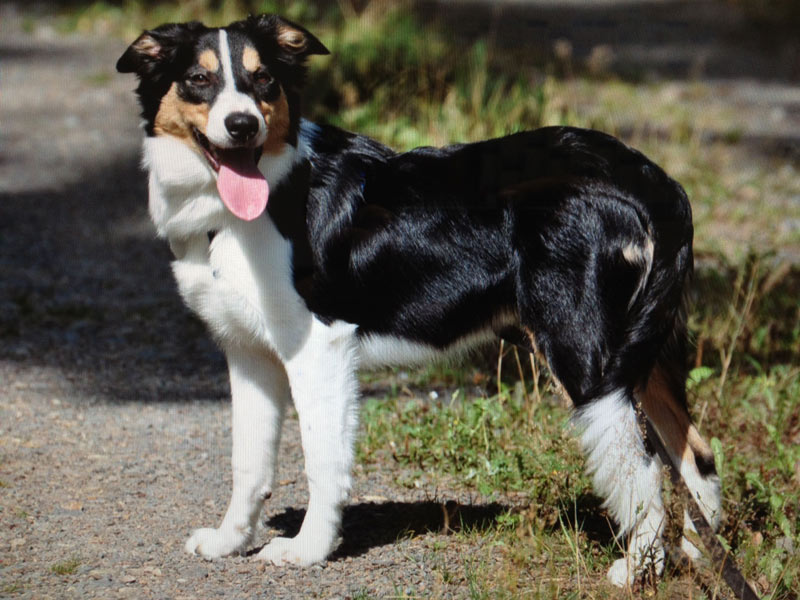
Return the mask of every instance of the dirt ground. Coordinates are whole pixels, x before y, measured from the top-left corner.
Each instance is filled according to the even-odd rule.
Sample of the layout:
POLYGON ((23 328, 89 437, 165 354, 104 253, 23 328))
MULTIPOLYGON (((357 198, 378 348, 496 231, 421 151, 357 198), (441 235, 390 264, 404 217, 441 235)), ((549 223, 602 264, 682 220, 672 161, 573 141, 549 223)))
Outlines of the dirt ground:
MULTIPOLYGON (((0 476, 0 598, 251 598, 351 597, 365 591, 378 597, 401 596, 407 588, 433 597, 462 597, 469 592, 463 567, 446 583, 431 559, 463 565, 463 555, 477 550, 442 532, 442 501, 456 500, 462 503, 461 520, 475 528, 513 503, 501 495, 485 498, 458 492, 439 482, 417 489, 397 486, 393 470, 357 469, 350 508, 346 511, 342 546, 328 563, 306 570, 268 566, 243 556, 210 563, 183 553, 183 543, 193 527, 217 525, 226 506, 230 485, 227 385, 223 358, 179 300, 168 268, 169 250, 156 237, 147 217, 145 177, 137 165, 141 136, 131 78, 116 76, 112 66, 125 47, 122 41, 82 36, 62 37, 46 27, 25 34, 11 6, 0 8, 0 476)), ((730 94, 790 152, 796 151, 800 102, 795 84, 761 83, 750 71, 730 94), (770 97, 753 93, 760 84, 775 92, 770 97), (776 119, 785 124, 774 132, 776 119)), ((265 510, 265 530, 256 538, 255 549, 275 533, 292 534, 299 526, 307 497, 296 421, 288 420, 284 435, 278 487, 265 510)), ((751 55, 768 64, 769 55, 756 48, 751 55)))

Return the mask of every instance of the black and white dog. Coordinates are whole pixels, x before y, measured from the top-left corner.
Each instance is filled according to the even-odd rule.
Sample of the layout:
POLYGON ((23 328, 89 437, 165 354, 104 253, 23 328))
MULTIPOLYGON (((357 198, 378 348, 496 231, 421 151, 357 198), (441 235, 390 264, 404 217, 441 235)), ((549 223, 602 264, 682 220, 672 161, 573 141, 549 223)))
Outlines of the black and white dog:
MULTIPOLYGON (((227 513, 217 529, 196 529, 186 544, 186 550, 213 559, 246 550, 273 485, 281 425, 288 402, 293 401, 299 416, 310 496, 303 524, 296 538, 274 538, 257 555, 274 563, 311 564, 325 559, 334 548, 350 484, 358 412, 357 367, 426 361, 500 336, 543 356, 571 399, 597 492, 629 540, 627 556, 616 561, 607 575, 616 585, 626 585, 646 566, 662 569, 665 510, 661 495, 662 464, 640 430, 636 409, 640 406, 713 525, 720 519, 720 488, 711 451, 692 424, 686 405, 686 330, 682 299, 692 267, 692 228, 689 202, 680 186, 644 156, 606 134, 566 127, 551 127, 478 143, 397 153, 369 138, 302 120, 300 100, 307 56, 328 51, 308 30, 279 17, 264 14, 217 29, 194 23, 165 25, 143 33, 118 60, 117 70, 136 73, 145 131, 144 163, 149 172, 149 211, 160 235, 167 239, 174 254, 173 269, 183 300, 205 321, 227 356, 233 403, 233 490, 227 513)), ((699 552, 684 538, 681 546, 694 557, 699 552)))

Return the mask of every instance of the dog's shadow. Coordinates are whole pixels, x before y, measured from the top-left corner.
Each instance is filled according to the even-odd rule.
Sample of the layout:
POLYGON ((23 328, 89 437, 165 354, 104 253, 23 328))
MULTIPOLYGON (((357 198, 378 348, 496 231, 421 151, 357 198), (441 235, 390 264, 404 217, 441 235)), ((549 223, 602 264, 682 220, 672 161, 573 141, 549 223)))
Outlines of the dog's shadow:
MULTIPOLYGON (((359 503, 346 507, 343 515, 342 542, 329 560, 360 556, 371 549, 395 543, 399 540, 434 534, 464 532, 487 533, 501 526, 499 517, 527 508, 499 502, 480 504, 462 504, 451 500, 446 502, 429 500, 414 502, 359 503)), ((614 536, 611 526, 600 507, 600 501, 592 495, 578 497, 575 503, 561 508, 559 520, 567 527, 581 529, 589 539, 601 545, 613 542, 614 536)), ((278 535, 292 537, 298 533, 305 514, 303 509, 290 508, 267 519, 267 527, 278 531, 278 535)), ((562 526, 557 523, 551 529, 557 529, 562 526)), ((259 547, 251 552, 258 553, 259 547)))
MULTIPOLYGON (((435 533, 449 533, 463 531, 487 531, 497 526, 497 519, 514 507, 499 502, 484 504, 466 505, 455 502, 419 501, 411 502, 358 503, 346 507, 343 514, 342 533, 342 543, 331 556, 330 560, 359 556, 374 548, 395 543, 399 540, 435 533)), ((266 523, 267 527, 277 530, 279 535, 291 537, 298 533, 306 511, 301 509, 290 508, 269 518, 266 523)))

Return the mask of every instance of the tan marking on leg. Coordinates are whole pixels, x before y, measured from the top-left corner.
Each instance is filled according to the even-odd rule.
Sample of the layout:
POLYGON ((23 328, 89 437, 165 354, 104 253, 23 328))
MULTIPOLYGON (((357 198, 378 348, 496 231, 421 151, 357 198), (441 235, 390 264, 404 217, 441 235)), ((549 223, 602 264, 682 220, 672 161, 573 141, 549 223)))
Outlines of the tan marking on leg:
POLYGON ((202 132, 206 130, 209 108, 207 104, 192 104, 181 99, 177 92, 177 84, 173 83, 167 94, 163 97, 154 121, 154 132, 156 136, 171 136, 181 140, 194 149, 200 151, 195 142, 192 132, 193 126, 202 132))
POLYGON ((644 264, 648 273, 652 267, 654 252, 654 244, 652 237, 648 236, 642 244, 638 243, 632 242, 623 248, 622 252, 625 259, 632 264, 644 264))
POLYGON ((207 70, 211 72, 217 72, 220 66, 219 60, 215 52, 211 49, 206 49, 199 55, 198 60, 198 64, 207 70))
POLYGON ((282 90, 280 97, 272 103, 260 102, 259 107, 264 117, 267 128, 267 138, 263 146, 264 153, 269 154, 277 154, 281 152, 288 138, 290 121, 288 101, 282 90))
POLYGON ((665 378, 660 369, 656 367, 653 371, 644 390, 637 390, 637 395, 647 416, 650 420, 669 451, 675 457, 697 469, 696 455, 704 461, 713 463, 713 452, 692 423, 689 414, 670 391, 665 378))
POLYGON ((251 46, 245 46, 242 56, 242 63, 245 69, 250 72, 255 72, 261 65, 260 57, 256 49, 251 46))
POLYGON ((643 251, 641 247, 633 243, 629 243, 628 245, 623 248, 622 253, 625 259, 630 263, 634 264, 638 264, 643 261, 643 251))
POLYGON ((713 464, 714 460, 713 452, 709 444, 701 436, 693 424, 690 424, 687 439, 688 444, 695 456, 699 456, 704 461, 713 464))
POLYGON ((637 286, 632 295, 629 301, 628 308, 630 309, 634 302, 639 296, 647 283, 652 268, 654 253, 654 245, 652 237, 648 236, 643 244, 632 242, 622 249, 622 254, 626 261, 633 265, 642 269, 637 286))

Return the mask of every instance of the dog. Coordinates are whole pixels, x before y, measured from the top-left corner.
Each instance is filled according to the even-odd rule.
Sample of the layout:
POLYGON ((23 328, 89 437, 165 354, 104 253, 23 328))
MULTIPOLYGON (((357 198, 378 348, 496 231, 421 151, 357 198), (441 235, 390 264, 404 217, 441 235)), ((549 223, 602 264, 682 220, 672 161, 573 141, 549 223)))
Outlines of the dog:
MULTIPOLYGON (((640 425, 637 411, 642 411, 714 528, 720 521, 720 486, 712 452, 690 420, 685 389, 687 356, 685 292, 693 267, 691 208, 684 190, 646 157, 607 134, 569 127, 549 127, 476 143, 398 153, 367 137, 302 119, 301 100, 308 57, 329 52, 306 28, 278 16, 261 14, 215 29, 197 22, 164 25, 142 33, 117 61, 117 71, 136 74, 144 127, 143 163, 149 174, 149 211, 159 235, 167 240, 175 258, 172 267, 182 299, 201 318, 226 354, 232 395, 232 495, 220 526, 193 531, 185 550, 212 560, 248 549, 263 505, 273 489, 281 427, 287 405, 293 400, 299 418, 309 490, 308 509, 297 537, 272 539, 256 556, 276 564, 310 565, 325 560, 334 549, 351 479, 358 406, 357 368, 379 365, 417 363, 464 352, 477 344, 500 337, 542 356, 572 403, 593 484, 627 540, 626 555, 613 563, 607 575, 615 585, 628 586, 643 569, 663 570, 665 509, 662 497, 662 463, 640 425)), ((684 536, 680 546, 694 559, 700 551, 684 536)))

